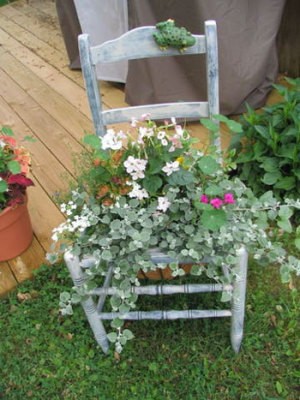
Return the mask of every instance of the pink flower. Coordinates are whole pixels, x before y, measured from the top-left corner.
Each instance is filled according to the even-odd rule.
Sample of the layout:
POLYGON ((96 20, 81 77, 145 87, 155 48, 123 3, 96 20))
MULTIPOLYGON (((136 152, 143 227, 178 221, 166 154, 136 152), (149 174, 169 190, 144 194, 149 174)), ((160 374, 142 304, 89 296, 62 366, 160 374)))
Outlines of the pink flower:
POLYGON ((223 201, 222 200, 218 198, 215 198, 211 200, 210 203, 214 208, 218 209, 223 205, 223 201))
POLYGON ((226 193, 224 196, 224 202, 227 204, 234 204, 235 202, 234 195, 231 193, 226 193))
POLYGON ((203 194, 202 196, 201 194, 200 201, 200 202, 205 203, 209 203, 209 200, 207 195, 203 194))

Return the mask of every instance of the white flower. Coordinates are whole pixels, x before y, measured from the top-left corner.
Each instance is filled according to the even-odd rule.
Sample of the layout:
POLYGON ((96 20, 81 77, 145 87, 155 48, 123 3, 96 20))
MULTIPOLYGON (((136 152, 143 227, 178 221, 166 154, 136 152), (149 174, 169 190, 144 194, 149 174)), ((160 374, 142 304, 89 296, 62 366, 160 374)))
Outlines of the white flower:
POLYGON ((120 132, 116 134, 114 130, 112 129, 108 129, 106 134, 102 137, 102 144, 101 146, 103 150, 110 149, 114 150, 118 150, 122 148, 122 144, 123 145, 121 140, 124 136, 123 132, 120 132))
POLYGON ((169 207, 171 204, 167 197, 158 197, 158 203, 157 210, 161 211, 166 212, 169 207))
POLYGON ((161 140, 162 139, 164 139, 166 135, 165 131, 159 131, 157 134, 157 138, 161 140))
POLYGON ((141 179, 145 176, 143 171, 146 169, 147 161, 148 160, 139 159, 132 157, 134 156, 129 156, 125 162, 124 163, 127 172, 131 175, 133 180, 141 179))
POLYGON ((174 172, 179 170, 180 169, 180 165, 178 161, 173 161, 175 162, 167 162, 165 166, 162 169, 162 171, 166 173, 167 176, 169 176, 174 172))
POLYGON ((136 127, 138 122, 138 120, 134 117, 132 117, 131 120, 131 125, 132 127, 136 127))
POLYGON ((168 145, 168 141, 166 139, 162 139, 161 142, 161 143, 163 146, 167 146, 168 145))
POLYGON ((139 127, 139 130, 138 143, 143 143, 143 138, 145 137, 149 138, 154 136, 154 132, 153 128, 141 127, 139 127))
POLYGON ((181 125, 176 125, 175 128, 176 136, 180 138, 183 137, 184 131, 181 125))
POLYGON ((133 186, 132 191, 128 193, 129 197, 133 198, 137 198, 137 199, 141 200, 144 198, 148 198, 149 196, 147 191, 143 188, 141 188, 141 186, 135 182, 133 182, 133 186))

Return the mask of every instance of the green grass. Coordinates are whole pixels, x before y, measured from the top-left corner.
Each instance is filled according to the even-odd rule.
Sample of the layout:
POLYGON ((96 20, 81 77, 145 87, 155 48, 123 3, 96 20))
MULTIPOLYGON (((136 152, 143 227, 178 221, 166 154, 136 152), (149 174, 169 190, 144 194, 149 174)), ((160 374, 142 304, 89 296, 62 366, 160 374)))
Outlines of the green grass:
MULTIPOLYGON (((299 363, 300 359, 299 332, 299 291, 292 291, 278 282, 278 272, 273 268, 262 270, 252 265, 250 272, 248 288, 245 336, 241 352, 237 356, 232 353, 229 340, 229 319, 162 322, 147 321, 130 323, 137 338, 128 343, 118 361, 112 351, 106 356, 99 350, 85 321, 80 307, 76 308, 74 317, 62 318, 58 312, 58 299, 60 291, 70 284, 64 270, 43 267, 33 281, 27 281, 0 303, 0 399, 11 400, 31 399, 102 400, 129 400, 133 399, 154 400, 222 400, 274 400, 295 400, 300 398, 300 383, 299 363)), ((182 296, 173 307, 185 304, 186 298, 182 296)), ((208 298, 205 305, 210 308, 211 296, 203 294, 201 298, 208 298)), ((166 302, 174 302, 172 295, 166 302)), ((152 305, 161 300, 151 300, 152 305)))

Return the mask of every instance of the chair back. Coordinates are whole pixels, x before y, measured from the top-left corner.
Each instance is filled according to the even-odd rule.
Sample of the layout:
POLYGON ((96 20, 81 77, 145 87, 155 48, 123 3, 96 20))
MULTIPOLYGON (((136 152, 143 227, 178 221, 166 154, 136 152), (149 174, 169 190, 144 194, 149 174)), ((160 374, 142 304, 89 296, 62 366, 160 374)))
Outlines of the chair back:
MULTIPOLYGON (((81 34, 78 39, 81 63, 88 99, 96 134, 102 137, 105 133, 107 125, 131 121, 132 118, 139 118, 144 114, 150 114, 152 120, 157 120, 175 118, 198 119, 204 117, 212 118, 214 114, 219 114, 219 83, 218 64, 217 31, 215 21, 205 21, 205 35, 193 35, 196 44, 181 51, 173 48, 161 49, 154 40, 153 35, 158 30, 153 26, 140 27, 131 30, 116 39, 105 42, 99 45, 91 46, 89 34, 81 34), (205 54, 206 60, 207 100, 195 102, 178 102, 146 105, 104 110, 101 99, 100 86, 97 81, 96 68, 97 64, 145 58, 191 55, 196 54, 205 54)), ((216 137, 215 144, 220 146, 220 139, 216 137)))

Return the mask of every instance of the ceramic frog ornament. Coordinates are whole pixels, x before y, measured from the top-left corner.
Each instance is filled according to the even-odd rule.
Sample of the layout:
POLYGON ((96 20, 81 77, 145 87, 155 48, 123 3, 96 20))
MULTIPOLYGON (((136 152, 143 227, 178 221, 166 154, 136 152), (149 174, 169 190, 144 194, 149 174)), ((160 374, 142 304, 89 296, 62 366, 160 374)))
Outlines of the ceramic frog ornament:
POLYGON ((159 46, 163 50, 169 47, 177 48, 181 51, 184 51, 186 47, 189 47, 194 45, 196 41, 192 34, 183 27, 176 27, 174 20, 170 19, 169 20, 157 23, 156 27, 158 31, 153 34, 154 39, 159 46))

